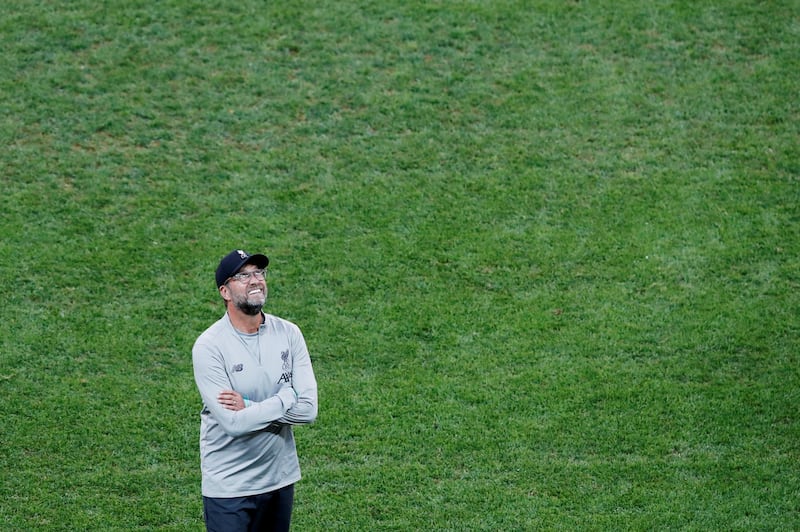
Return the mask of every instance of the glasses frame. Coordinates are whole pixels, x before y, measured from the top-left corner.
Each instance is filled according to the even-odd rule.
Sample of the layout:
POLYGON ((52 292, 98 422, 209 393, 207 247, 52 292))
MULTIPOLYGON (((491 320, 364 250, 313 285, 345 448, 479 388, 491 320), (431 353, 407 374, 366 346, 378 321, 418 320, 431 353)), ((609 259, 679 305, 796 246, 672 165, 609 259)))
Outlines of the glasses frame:
POLYGON ((257 269, 245 272, 240 272, 233 275, 226 280, 226 284, 232 280, 234 280, 240 283, 244 284, 250 281, 250 279, 254 277, 257 280, 266 280, 269 271, 266 267, 262 269, 257 269))

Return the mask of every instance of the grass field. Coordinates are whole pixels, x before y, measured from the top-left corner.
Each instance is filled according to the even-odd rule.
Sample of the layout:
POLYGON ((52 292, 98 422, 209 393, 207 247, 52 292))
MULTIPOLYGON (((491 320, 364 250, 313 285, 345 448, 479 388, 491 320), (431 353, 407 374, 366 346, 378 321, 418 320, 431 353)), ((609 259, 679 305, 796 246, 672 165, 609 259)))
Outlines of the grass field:
POLYGON ((269 312, 295 321, 304 331, 320 383, 318 423, 296 430, 304 478, 296 490, 294 530, 800 530, 800 5, 795 1, 614 1, 292 2, 166 0, 117 2, 5 0, 0 18, 0 208, 0 277, 5 293, 0 316, 0 530, 201 530, 198 451, 199 399, 192 377, 190 349, 197 335, 224 312, 212 282, 218 258, 238 246, 271 256, 269 312))

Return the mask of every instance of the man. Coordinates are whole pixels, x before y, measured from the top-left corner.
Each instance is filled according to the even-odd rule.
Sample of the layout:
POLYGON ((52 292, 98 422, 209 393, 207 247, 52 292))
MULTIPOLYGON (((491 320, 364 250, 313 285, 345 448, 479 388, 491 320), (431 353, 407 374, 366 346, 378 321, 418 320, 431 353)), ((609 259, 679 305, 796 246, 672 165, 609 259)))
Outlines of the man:
POLYGON ((192 353, 195 380, 204 405, 201 415, 200 444, 204 517, 207 530, 225 532, 267 530, 288 530, 293 506, 294 484, 301 478, 292 425, 312 423, 317 415, 318 405, 316 381, 303 335, 296 324, 262 312, 267 296, 267 267, 270 261, 265 255, 236 250, 222 258, 216 271, 216 285, 226 307, 225 315, 200 335, 194 344, 192 353))

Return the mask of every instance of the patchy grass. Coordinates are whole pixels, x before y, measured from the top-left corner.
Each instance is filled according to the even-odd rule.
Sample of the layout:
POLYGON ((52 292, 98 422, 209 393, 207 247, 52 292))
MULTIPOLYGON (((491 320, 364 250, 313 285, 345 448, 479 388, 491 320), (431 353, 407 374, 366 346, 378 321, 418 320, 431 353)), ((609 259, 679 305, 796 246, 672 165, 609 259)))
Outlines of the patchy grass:
POLYGON ((0 527, 10 529, 202 529, 197 442, 199 399, 191 376, 191 342, 222 310, 211 280, 218 258, 236 246, 268 253, 272 260, 269 311, 297 322, 307 335, 320 385, 320 420, 296 431, 305 478, 297 490, 294 523, 297 530, 788 529, 798 528, 800 249, 798 91, 800 13, 792 2, 670 2, 656 7, 633 2, 293 3, 167 1, 100 5, 80 0, 57 6, 12 0, 0 25, 0 118, 2 199, 0 275, 7 294, 0 313, 1 483, 0 527))

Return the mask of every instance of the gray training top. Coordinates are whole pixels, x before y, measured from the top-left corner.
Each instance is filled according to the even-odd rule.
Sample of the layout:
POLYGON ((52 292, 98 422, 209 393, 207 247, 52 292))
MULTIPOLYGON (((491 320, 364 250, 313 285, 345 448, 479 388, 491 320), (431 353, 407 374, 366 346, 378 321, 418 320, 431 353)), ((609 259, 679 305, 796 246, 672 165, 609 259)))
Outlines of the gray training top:
POLYGON ((195 380, 204 405, 201 415, 200 448, 203 496, 219 498, 242 497, 273 491, 297 482, 301 477, 299 464, 291 425, 311 423, 315 420, 318 408, 317 386, 306 344, 300 329, 289 321, 264 313, 264 320, 257 333, 250 335, 236 331, 227 313, 198 337, 192 351, 195 380), (247 407, 238 411, 228 410, 218 403, 217 396, 224 389, 234 390, 248 400, 247 407))

